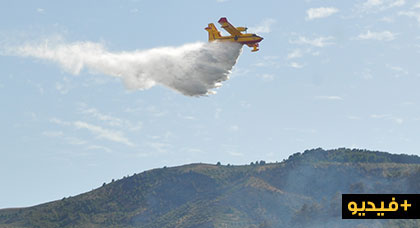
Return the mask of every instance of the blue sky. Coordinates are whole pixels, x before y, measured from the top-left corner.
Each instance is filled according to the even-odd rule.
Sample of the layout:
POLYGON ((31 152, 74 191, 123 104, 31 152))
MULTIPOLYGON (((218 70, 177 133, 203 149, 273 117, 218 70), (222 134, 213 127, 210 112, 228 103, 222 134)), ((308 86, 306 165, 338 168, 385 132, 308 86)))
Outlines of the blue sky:
POLYGON ((251 53, 249 48, 245 47, 229 79, 217 90, 217 94, 206 97, 189 97, 159 85, 146 90, 127 90, 120 79, 84 70, 75 75, 51 61, 27 57, 0 55, 0 121, 2 142, 0 148, 0 168, 2 183, 0 190, 0 208, 29 206, 89 191, 111 180, 153 168, 180 165, 193 162, 243 164, 258 160, 281 161, 293 153, 317 147, 330 148, 344 147, 368 149, 420 155, 420 114, 419 97, 420 71, 418 67, 420 29, 420 2, 399 0, 324 1, 277 1, 273 0, 249 1, 230 0, 126 1, 0 1, 0 45, 2 49, 32 41, 59 37, 67 42, 89 41, 104 44, 108 50, 117 52, 124 51, 145 50, 166 46, 176 47, 194 42, 207 42, 206 25, 225 15, 234 26, 245 26, 264 37, 259 52, 251 53))

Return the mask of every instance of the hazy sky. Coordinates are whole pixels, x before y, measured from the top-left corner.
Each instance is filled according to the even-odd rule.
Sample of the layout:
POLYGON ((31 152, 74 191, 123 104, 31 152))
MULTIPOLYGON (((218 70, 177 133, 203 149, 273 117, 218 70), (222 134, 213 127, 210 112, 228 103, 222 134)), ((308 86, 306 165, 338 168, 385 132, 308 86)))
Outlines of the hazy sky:
POLYGON ((85 192, 100 186, 105 182, 150 169, 196 162, 246 164, 256 160, 281 161, 293 153, 317 147, 330 148, 349 147, 420 155, 420 93, 417 86, 420 82, 419 55, 420 47, 420 2, 399 0, 327 1, 279 1, 275 0, 245 1, 240 0, 114 1, 3 1, 0 5, 0 122, 1 129, 0 158, 1 185, 0 192, 0 208, 33 205, 85 192), (244 26, 264 37, 259 52, 253 53, 245 46, 231 76, 215 94, 207 97, 190 97, 160 85, 144 90, 128 90, 120 79, 85 69, 76 74, 51 61, 29 57, 14 56, 7 53, 8 48, 44 40, 60 40, 65 43, 90 42, 101 45, 111 52, 134 52, 169 46, 175 48, 187 44, 207 41, 207 32, 203 29, 211 22, 216 23, 221 16, 226 16, 234 26, 244 26))

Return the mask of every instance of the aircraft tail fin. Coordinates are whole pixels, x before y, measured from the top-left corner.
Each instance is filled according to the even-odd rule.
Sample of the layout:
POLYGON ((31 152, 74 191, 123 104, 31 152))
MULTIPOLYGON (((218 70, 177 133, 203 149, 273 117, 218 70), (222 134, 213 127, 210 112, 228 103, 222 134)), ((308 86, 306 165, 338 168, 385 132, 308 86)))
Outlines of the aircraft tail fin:
POLYGON ((208 24, 208 27, 205 28, 206 32, 207 30, 209 34, 209 41, 213 41, 221 37, 221 35, 219 31, 217 29, 213 23, 208 24))

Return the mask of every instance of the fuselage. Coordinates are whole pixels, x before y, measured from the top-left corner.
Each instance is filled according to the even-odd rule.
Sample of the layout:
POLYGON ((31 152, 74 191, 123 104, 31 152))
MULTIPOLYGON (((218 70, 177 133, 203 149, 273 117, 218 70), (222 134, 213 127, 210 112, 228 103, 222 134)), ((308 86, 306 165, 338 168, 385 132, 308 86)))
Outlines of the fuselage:
POLYGON ((223 41, 237 42, 243 44, 250 45, 258 43, 262 41, 263 39, 263 38, 255 34, 243 34, 240 36, 223 36, 216 38, 216 40, 223 41))

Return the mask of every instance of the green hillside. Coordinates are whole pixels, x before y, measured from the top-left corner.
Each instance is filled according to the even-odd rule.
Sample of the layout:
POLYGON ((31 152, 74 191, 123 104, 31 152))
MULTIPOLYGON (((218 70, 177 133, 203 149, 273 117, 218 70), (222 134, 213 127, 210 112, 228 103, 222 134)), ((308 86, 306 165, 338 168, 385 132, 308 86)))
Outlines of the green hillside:
POLYGON ((143 227, 147 228, 182 227, 200 228, 221 227, 232 228, 255 227, 420 227, 419 220, 341 220, 341 193, 420 193, 420 157, 411 155, 400 155, 362 150, 341 149, 333 150, 314 149, 292 155, 286 160, 279 163, 270 163, 260 162, 242 166, 199 164, 192 164, 178 167, 155 169, 118 180, 87 193, 28 208, 10 209, 0 210, 0 227, 29 227, 33 228, 66 227, 143 227))

